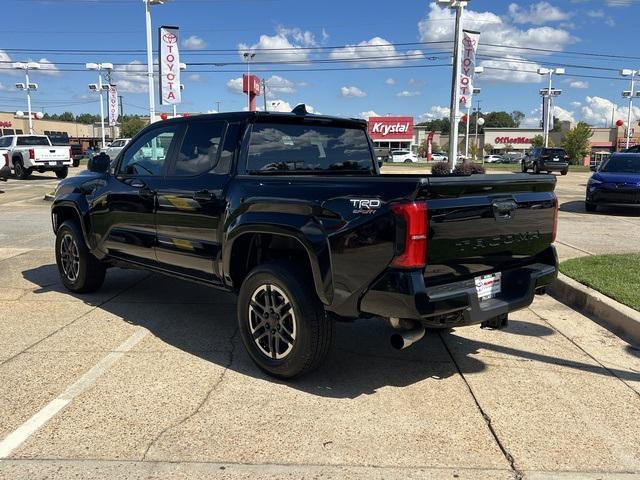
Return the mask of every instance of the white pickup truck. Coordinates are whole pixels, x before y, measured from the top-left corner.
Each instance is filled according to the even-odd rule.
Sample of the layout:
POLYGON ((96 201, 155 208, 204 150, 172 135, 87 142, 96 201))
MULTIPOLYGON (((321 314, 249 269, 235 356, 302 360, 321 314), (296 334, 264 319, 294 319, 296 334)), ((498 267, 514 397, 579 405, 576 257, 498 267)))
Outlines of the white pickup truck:
POLYGON ((42 173, 46 171, 54 171, 58 179, 64 179, 68 174, 68 168, 73 164, 71 148, 67 146, 53 146, 49 138, 44 135, 9 135, 0 137, 0 153, 4 158, 5 162, 14 172, 18 179, 27 179, 34 170, 42 173))

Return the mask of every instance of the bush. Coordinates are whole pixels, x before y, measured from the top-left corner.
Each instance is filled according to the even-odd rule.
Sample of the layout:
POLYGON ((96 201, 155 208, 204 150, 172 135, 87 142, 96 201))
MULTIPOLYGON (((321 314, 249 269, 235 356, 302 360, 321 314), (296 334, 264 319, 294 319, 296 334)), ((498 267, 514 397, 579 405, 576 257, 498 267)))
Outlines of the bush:
POLYGON ((452 173, 449 172, 449 166, 447 162, 437 162, 433 164, 431 171, 432 175, 441 176, 450 175, 462 175, 483 174, 485 173, 485 169, 482 165, 469 162, 466 162, 456 165, 452 173))
POLYGON ((465 163, 457 164, 453 171, 453 174, 458 175, 485 174, 485 168, 481 164, 477 164, 468 162, 463 162, 465 163))
POLYGON ((431 171, 432 175, 448 175, 449 173, 449 167, 448 162, 435 162, 432 166, 431 171))

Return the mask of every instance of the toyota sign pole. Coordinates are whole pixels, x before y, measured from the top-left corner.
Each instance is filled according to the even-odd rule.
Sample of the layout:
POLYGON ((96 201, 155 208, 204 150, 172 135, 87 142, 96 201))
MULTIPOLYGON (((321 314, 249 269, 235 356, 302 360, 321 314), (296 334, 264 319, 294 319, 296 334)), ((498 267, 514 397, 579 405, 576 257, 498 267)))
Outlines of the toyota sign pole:
MULTIPOLYGON (((118 97, 116 85, 109 85, 108 98, 108 110, 109 126, 114 127, 117 125, 118 117, 118 97)), ((115 130, 114 128, 112 133, 115 139, 115 130)))
POLYGON ((451 88, 450 115, 449 158, 449 168, 452 172, 457 160, 458 140, 458 123, 460 119, 459 109, 461 60, 460 49, 461 51, 462 21, 463 9, 468 4, 468 0, 438 0, 438 4, 446 4, 456 11, 453 65, 451 88))

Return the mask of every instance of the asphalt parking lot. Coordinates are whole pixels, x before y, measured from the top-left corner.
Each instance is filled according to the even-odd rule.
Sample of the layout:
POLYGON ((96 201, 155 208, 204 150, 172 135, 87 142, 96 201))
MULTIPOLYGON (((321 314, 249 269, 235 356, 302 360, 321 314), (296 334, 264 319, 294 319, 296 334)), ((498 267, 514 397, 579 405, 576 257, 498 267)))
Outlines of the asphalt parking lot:
MULTIPOLYGON (((374 478, 563 479, 640 478, 640 350, 552 298, 540 296, 530 308, 511 315, 509 328, 497 332, 473 327, 430 333, 410 349, 398 352, 389 347, 389 329, 381 322, 368 319, 338 326, 336 344, 326 364, 318 371, 295 382, 277 382, 255 369, 237 336, 234 297, 196 285, 141 272, 110 270, 104 287, 95 294, 74 297, 61 287, 55 266, 48 205, 41 197, 58 183, 53 175, 43 174, 23 183, 13 179, 0 189, 0 255, 0 478, 302 478, 374 478)), ((581 204, 588 173, 572 173, 557 180, 561 207, 558 247, 561 257, 640 249, 640 214, 631 210, 587 214, 581 204)))

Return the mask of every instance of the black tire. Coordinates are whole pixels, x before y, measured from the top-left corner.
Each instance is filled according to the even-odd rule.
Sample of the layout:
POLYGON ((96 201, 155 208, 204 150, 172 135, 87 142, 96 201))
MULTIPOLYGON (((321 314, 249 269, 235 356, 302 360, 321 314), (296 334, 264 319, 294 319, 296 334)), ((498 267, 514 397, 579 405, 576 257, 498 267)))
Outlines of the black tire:
POLYGON ((521 167, 522 173, 526 173, 528 169, 527 170, 526 163, 523 161, 521 165, 521 167))
POLYGON ((332 343, 334 328, 334 320, 327 315, 322 304, 315 294, 315 289, 309 273, 301 270, 289 262, 275 262, 260 265, 250 272, 241 286, 237 304, 237 313, 240 335, 251 358, 258 367, 269 375, 280 378, 291 378, 305 374, 317 368, 326 358, 332 343), (282 305, 267 312, 267 318, 262 316, 269 305, 282 305), (282 308, 285 313, 279 317, 277 308, 282 308))
POLYGON ((74 160, 73 158, 73 167, 77 168, 78 167, 80 163, 80 159, 79 158, 75 158, 74 160))
POLYGON ((61 169, 55 170, 55 174, 58 179, 63 179, 67 177, 68 175, 68 167, 66 166, 61 169))
POLYGON ((534 165, 534 171, 536 174, 540 174, 541 172, 541 170, 539 164, 536 162, 534 165))
POLYGON ((597 211, 597 204, 591 202, 585 201, 585 210, 592 213, 597 211))
POLYGON ((14 160, 13 162, 13 166, 16 178, 23 180, 27 179, 31 174, 31 169, 27 168, 25 168, 22 162, 22 160, 14 160))
POLYGON ((562 172, 561 170, 561 175, 565 176, 566 175, 568 174, 568 170, 563 170, 562 172))
POLYGON ((411 163, 413 162, 409 159, 405 159, 404 162, 405 163, 411 163))
POLYGON ((88 293, 99 289, 105 280, 106 266, 92 255, 85 244, 83 235, 77 223, 72 221, 66 221, 57 229, 55 248, 56 261, 60 277, 63 284, 67 289, 75 293, 88 293))

